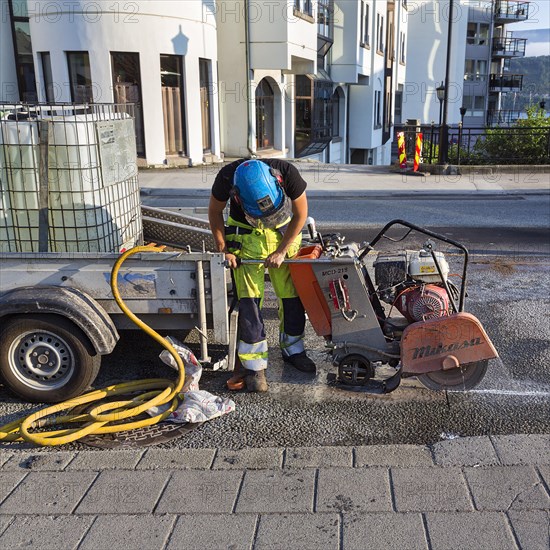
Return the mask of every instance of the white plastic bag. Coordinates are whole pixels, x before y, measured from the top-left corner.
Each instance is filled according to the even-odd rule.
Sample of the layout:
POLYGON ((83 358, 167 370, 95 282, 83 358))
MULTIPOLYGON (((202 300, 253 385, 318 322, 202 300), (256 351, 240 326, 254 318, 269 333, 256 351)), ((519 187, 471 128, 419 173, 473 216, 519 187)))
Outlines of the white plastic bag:
POLYGON ((183 401, 179 406, 166 420, 179 423, 195 423, 208 421, 231 412, 235 410, 235 403, 231 399, 218 397, 206 391, 189 391, 183 395, 183 401))
MULTIPOLYGON (((199 383, 202 373, 202 367, 191 350, 177 339, 168 336, 164 338, 175 348, 185 365, 185 378, 184 385, 181 391, 183 393, 190 391, 195 391, 199 390, 199 383)), ((162 362, 176 370, 178 370, 177 363, 169 351, 164 349, 159 356, 162 362)))

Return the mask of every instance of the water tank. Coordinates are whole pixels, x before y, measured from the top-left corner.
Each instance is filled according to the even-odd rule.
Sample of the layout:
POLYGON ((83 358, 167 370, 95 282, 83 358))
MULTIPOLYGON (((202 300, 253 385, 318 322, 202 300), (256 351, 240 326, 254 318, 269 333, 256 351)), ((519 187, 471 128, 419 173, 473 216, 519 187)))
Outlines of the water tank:
POLYGON ((117 112, 114 105, 105 106, 96 105, 83 107, 73 106, 0 107, 0 252, 37 252, 46 250, 52 252, 117 252, 141 244, 143 240, 137 171, 135 137, 133 119, 124 113, 117 112))

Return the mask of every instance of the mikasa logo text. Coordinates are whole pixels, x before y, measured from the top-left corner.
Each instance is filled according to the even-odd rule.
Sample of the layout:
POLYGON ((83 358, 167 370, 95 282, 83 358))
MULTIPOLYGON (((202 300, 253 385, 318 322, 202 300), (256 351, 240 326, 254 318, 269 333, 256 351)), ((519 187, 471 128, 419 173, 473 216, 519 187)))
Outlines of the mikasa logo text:
POLYGON ((412 359, 419 359, 424 357, 440 355, 441 354, 466 348, 480 345, 483 343, 480 337, 474 338, 469 341, 457 342, 447 345, 440 343, 435 347, 427 346, 415 348, 412 359))

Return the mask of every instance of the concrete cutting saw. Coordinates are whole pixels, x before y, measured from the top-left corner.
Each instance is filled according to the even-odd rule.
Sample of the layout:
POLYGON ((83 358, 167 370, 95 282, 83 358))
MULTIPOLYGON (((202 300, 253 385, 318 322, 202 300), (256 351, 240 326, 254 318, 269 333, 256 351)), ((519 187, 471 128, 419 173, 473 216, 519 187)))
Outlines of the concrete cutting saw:
POLYGON ((489 360, 499 356, 479 320, 465 310, 468 258, 468 250, 460 243, 402 220, 392 220, 368 243, 347 242, 338 234, 324 236, 316 231, 314 220, 308 218, 310 242, 300 250, 298 256, 289 261, 292 278, 315 332, 325 339, 338 373, 328 380, 346 389, 361 391, 390 392, 398 387, 402 377, 416 376, 425 387, 434 390, 469 390, 478 384, 485 375, 489 360), (426 236, 427 240, 420 251, 405 250, 391 253, 378 251, 376 247, 383 238, 400 243, 414 231, 426 236), (458 287, 450 280, 448 263, 443 253, 435 250, 437 241, 455 247, 462 256, 462 271, 458 287), (405 229, 399 240, 389 236, 388 231, 395 226, 405 229), (375 273, 373 278, 367 266, 375 273))

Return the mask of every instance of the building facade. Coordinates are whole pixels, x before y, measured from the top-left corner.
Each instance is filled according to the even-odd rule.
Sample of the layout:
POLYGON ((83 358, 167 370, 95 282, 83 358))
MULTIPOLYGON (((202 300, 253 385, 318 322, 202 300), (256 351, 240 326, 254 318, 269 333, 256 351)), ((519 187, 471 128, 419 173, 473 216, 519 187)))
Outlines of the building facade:
POLYGON ((253 155, 316 159, 323 162, 389 164, 394 122, 400 122, 406 97, 407 29, 407 0, 303 0, 264 2, 253 0, 162 0, 113 3, 78 0, 67 2, 42 2, 38 0, 0 0, 2 15, 0 31, 0 101, 110 103, 134 105, 138 153, 147 165, 198 164, 218 159, 253 155))
POLYGON ((409 71, 405 89, 403 111, 405 119, 420 120, 422 124, 440 123, 442 104, 437 95, 437 88, 445 84, 449 25, 449 19, 452 25, 452 38, 450 46, 448 96, 448 124, 456 124, 462 121, 467 126, 482 126, 514 122, 520 115, 501 111, 502 94, 522 90, 522 76, 510 74, 508 68, 510 58, 524 56, 526 40, 514 37, 506 28, 507 24, 527 20, 529 11, 529 2, 510 0, 454 0, 451 12, 451 0, 418 0, 408 12, 409 22, 409 38, 408 49, 409 71))

